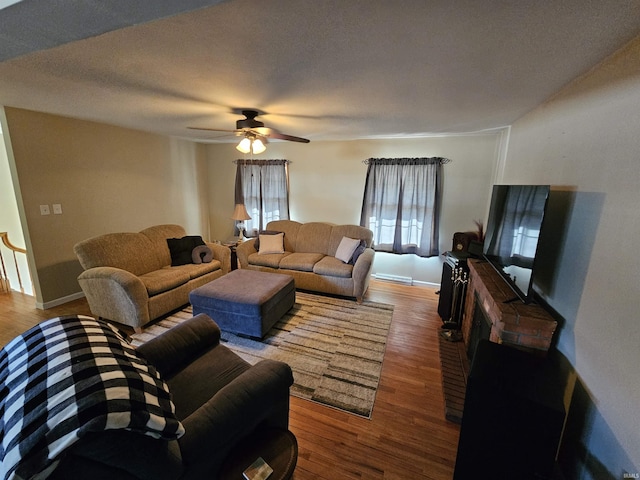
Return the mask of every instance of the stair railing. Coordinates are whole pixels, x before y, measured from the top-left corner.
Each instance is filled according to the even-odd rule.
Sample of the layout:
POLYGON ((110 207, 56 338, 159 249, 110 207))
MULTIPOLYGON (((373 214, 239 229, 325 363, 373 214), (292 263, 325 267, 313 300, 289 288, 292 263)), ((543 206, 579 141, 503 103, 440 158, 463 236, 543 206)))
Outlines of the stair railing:
MULTIPOLYGON (((24 293, 24 289, 16 254, 23 254, 26 256, 27 250, 19 247, 18 247, 11 243, 8 237, 8 232, 0 232, 0 238, 5 247, 12 252, 17 278, 19 285, 20 291, 24 293)), ((2 250, 0 247, 0 262, 1 266, 0 279, 0 292, 7 293, 11 291, 11 284, 8 275, 2 250)))

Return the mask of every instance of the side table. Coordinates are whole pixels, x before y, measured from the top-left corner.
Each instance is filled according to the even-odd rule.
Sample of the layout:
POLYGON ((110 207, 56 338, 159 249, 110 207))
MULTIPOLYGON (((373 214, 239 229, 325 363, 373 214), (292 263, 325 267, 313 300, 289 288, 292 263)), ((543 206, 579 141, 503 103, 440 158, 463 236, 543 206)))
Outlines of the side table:
POLYGON ((245 439, 235 446, 225 461, 220 472, 219 480, 244 480, 243 471, 249 467, 258 457, 262 457, 267 464, 273 469, 273 473, 269 476, 268 480, 290 480, 297 464, 298 448, 296 437, 290 431, 278 428, 267 428, 256 432, 245 439))
POLYGON ((236 248, 239 242, 235 241, 227 241, 222 244, 231 250, 231 270, 235 270, 238 268, 238 264, 236 248))

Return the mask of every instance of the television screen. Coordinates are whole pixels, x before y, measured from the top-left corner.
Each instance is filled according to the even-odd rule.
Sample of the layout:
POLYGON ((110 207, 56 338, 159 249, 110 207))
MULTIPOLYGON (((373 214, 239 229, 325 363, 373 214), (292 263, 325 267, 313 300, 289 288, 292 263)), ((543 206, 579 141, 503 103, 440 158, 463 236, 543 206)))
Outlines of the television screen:
POLYGON ((531 283, 535 265, 539 239, 550 189, 550 185, 494 185, 484 243, 484 256, 505 279, 515 293, 523 302, 531 301, 531 283))

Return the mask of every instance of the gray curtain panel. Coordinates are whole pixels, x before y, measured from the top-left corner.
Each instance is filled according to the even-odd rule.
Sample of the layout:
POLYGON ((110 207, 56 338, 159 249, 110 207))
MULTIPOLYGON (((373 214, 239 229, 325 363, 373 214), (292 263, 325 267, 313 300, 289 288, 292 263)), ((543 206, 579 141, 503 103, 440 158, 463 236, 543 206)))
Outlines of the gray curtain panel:
POLYGON ((250 220, 245 221, 246 237, 255 237, 271 221, 289 219, 288 165, 288 160, 237 160, 235 195, 235 203, 243 203, 251 217, 250 220))
POLYGON ((442 197, 443 171, 442 165, 448 161, 439 157, 422 158, 369 159, 360 223, 374 232, 374 250, 399 254, 413 254, 423 257, 439 256, 439 220, 442 197))

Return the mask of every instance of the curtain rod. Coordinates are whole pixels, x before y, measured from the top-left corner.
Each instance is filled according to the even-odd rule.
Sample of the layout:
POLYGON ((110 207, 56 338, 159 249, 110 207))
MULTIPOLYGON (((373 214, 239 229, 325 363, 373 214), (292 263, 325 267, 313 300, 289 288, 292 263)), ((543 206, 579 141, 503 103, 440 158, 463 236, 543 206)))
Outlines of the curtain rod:
POLYGON ((236 164, 241 163, 262 162, 282 162, 286 164, 288 164, 292 163, 292 161, 284 159, 272 159, 268 160, 262 159, 237 159, 232 161, 232 163, 236 164))
MULTIPOLYGON (((427 160, 432 159, 439 160, 440 165, 444 165, 452 162, 452 160, 447 158, 441 157, 421 157, 417 158, 409 158, 409 160, 422 160, 426 159, 427 160)), ((370 164, 370 160, 403 160, 406 158, 391 158, 387 159, 385 158, 375 159, 372 158, 363 160, 362 161, 363 164, 368 165, 370 164)))

